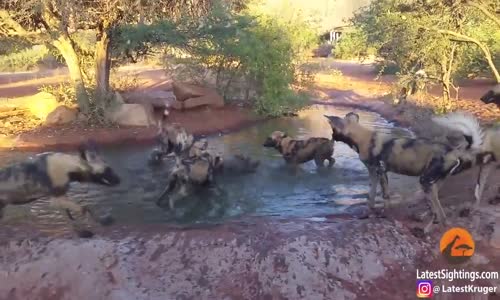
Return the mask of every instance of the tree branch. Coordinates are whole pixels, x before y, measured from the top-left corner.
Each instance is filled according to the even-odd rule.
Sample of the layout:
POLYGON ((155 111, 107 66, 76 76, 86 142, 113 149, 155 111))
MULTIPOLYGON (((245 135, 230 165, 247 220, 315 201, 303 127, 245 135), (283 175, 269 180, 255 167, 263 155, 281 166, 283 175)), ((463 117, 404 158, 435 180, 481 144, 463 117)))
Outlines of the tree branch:
POLYGON ((469 0, 470 1, 466 1, 466 4, 479 10, 486 16, 496 23, 498 27, 499 26, 500 28, 500 19, 497 17, 492 13, 485 7, 479 3, 474 2, 469 0))
POLYGON ((4 23, 6 25, 13 30, 15 34, 20 35, 26 35, 28 32, 17 22, 12 18, 6 10, 0 10, 0 18, 4 23))
POLYGON ((451 36, 455 38, 454 41, 460 42, 473 43, 477 45, 482 51, 496 79, 497 83, 500 83, 500 74, 495 65, 490 51, 488 47, 483 43, 476 39, 463 34, 448 30, 434 28, 422 27, 423 29, 436 32, 442 34, 451 36))

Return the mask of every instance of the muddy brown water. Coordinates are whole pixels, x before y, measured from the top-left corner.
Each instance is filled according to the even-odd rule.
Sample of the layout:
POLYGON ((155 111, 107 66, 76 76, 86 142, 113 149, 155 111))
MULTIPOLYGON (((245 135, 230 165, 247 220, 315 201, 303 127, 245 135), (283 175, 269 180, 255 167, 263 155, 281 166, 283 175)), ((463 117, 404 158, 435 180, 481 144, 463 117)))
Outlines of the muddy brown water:
MULTIPOLYGON (((331 130, 323 114, 342 116, 352 110, 328 106, 317 105, 297 116, 271 120, 243 130, 225 135, 208 137, 210 146, 215 151, 222 153, 224 157, 239 153, 246 154, 262 161, 257 173, 238 176, 222 176, 217 178, 217 189, 205 191, 187 198, 174 212, 157 207, 154 202, 164 187, 172 162, 167 162, 161 168, 152 168, 147 165, 147 159, 152 147, 136 146, 102 149, 103 156, 122 178, 122 185, 112 188, 76 183, 71 186, 69 197, 78 202, 88 205, 101 214, 110 213, 118 223, 127 224, 160 223, 179 223, 184 224, 207 223, 216 223, 247 216, 270 216, 278 218, 295 217, 317 218, 342 212, 347 205, 366 201, 368 189, 368 175, 365 167, 359 160, 356 153, 343 143, 336 143, 334 156, 337 161, 332 169, 317 170, 313 161, 302 165, 298 173, 294 174, 286 167, 280 154, 275 150, 262 147, 263 140, 274 130, 282 130, 297 138, 320 137, 331 137, 331 130)), ((49 199, 42 199, 29 205, 8 207, 1 223, 13 225, 29 222, 44 230, 59 224, 67 224, 62 214, 47 204, 49 199)), ((362 123, 381 130, 405 136, 412 135, 407 130, 395 127, 375 113, 357 110, 362 123)), ((390 190, 404 195, 416 190, 418 186, 416 179, 398 175, 390 174, 390 190)), ((34 154, 23 152, 0 152, 0 165, 6 165, 34 154)))

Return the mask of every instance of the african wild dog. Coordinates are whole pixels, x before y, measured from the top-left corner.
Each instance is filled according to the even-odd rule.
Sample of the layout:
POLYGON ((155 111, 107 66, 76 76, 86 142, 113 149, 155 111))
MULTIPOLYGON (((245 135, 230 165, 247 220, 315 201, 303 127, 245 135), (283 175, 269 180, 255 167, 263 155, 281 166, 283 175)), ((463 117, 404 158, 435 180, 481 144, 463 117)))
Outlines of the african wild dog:
MULTIPOLYGON (((90 216, 95 219, 92 212, 87 208, 69 200, 66 196, 71 182, 86 182, 109 186, 114 186, 120 184, 120 178, 106 162, 98 156, 94 142, 90 142, 80 146, 79 155, 54 152, 41 153, 24 161, 0 169, 0 218, 2 214, 3 208, 7 205, 20 205, 32 202, 46 196, 52 197, 52 203, 66 213, 70 220, 74 221, 73 213, 78 213, 86 217, 90 216)), ((89 237, 93 234, 87 230, 77 232, 83 237, 89 237)))
POLYGON ((160 145, 158 152, 162 156, 174 154, 175 158, 175 166, 169 175, 166 187, 156 201, 157 205, 161 207, 166 197, 168 200, 169 208, 174 209, 176 202, 192 193, 192 191, 198 187, 203 187, 210 186, 214 181, 214 168, 219 162, 220 158, 213 155, 208 151, 208 142, 204 139, 195 141, 193 135, 189 133, 179 125, 175 124, 162 127, 159 137, 160 145))
MULTIPOLYGON (((443 143, 433 142, 427 139, 398 137, 390 134, 375 131, 359 124, 359 119, 354 113, 350 113, 344 118, 333 116, 325 116, 328 120, 333 132, 333 140, 345 143, 357 152, 361 161, 365 164, 368 170, 370 179, 369 206, 374 209, 378 183, 381 185, 383 198, 387 201, 389 198, 387 171, 409 176, 419 176, 422 187, 426 195, 431 201, 433 211, 442 225, 446 224, 446 217, 438 197, 439 184, 448 176, 457 174, 463 170, 477 164, 487 163, 492 159, 492 155, 471 150, 470 139, 465 139, 467 143, 454 146, 443 143)), ((470 134, 479 135, 479 127, 472 124, 467 124, 470 134)), ((425 227, 427 232, 433 220, 425 227)))
POLYGON ((471 114, 460 112, 455 112, 439 117, 434 118, 434 122, 435 122, 445 127, 458 131, 469 139, 471 140, 472 148, 477 151, 481 151, 485 153, 492 153, 493 157, 492 161, 495 161, 496 163, 481 165, 478 177, 476 181, 475 193, 475 210, 479 207, 486 183, 491 171, 500 167, 500 126, 497 126, 480 128, 480 134, 470 133, 468 123, 479 124, 478 120, 471 114))
POLYGON ((265 141, 263 144, 264 147, 273 148, 277 149, 282 155, 286 163, 295 167, 300 164, 313 160, 314 160, 317 167, 320 168, 324 166, 324 161, 328 160, 328 167, 334 166, 335 160, 332 156, 334 152, 334 141, 326 138, 310 138, 306 140, 297 140, 290 137, 285 133, 281 131, 274 131, 265 141))
POLYGON ((481 101, 487 104, 494 103, 499 107, 500 107, 500 84, 496 84, 496 86, 494 87, 485 94, 480 98, 481 101))

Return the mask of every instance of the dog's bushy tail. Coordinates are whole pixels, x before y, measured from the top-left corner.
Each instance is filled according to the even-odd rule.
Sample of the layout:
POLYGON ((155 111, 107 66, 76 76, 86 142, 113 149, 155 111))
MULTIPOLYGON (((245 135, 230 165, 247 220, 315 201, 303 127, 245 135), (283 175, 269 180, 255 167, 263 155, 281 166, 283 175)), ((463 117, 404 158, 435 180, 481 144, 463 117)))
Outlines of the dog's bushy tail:
POLYGON ((469 143, 470 148, 480 150, 484 140, 484 132, 477 118, 473 115, 469 113, 463 112, 454 112, 441 116, 433 117, 433 121, 438 124, 453 131, 457 131, 463 134, 466 139, 469 143))

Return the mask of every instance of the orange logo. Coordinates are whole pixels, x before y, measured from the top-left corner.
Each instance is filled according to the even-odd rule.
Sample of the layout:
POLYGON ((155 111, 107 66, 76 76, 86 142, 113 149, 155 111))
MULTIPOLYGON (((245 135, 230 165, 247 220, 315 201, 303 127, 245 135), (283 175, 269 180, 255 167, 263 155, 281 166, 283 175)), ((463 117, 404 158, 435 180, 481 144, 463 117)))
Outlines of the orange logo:
POLYGON ((442 254, 449 263, 454 264, 460 264, 465 262, 471 258, 474 253, 475 249, 475 243, 473 239, 471 234, 465 229, 459 227, 455 227, 445 232, 441 239, 440 244, 440 250, 442 254))

